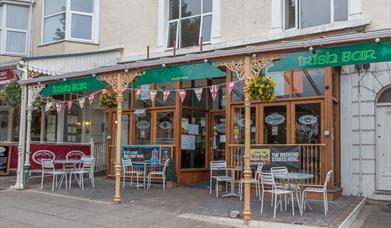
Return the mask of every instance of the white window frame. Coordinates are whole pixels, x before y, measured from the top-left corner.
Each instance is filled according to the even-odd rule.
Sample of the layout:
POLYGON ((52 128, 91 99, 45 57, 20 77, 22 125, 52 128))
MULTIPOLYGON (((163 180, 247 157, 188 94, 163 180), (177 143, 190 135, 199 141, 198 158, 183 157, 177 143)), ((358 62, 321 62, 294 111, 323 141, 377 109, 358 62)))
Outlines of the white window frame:
POLYGON ((43 0, 42 10, 41 35, 41 45, 47 45, 64 41, 71 41, 84 43, 88 43, 99 44, 99 30, 100 0, 93 0, 93 4, 94 4, 92 13, 88 13, 79 11, 71 10, 71 0, 66 0, 65 5, 65 11, 63 11, 46 16, 44 11, 45 9, 45 4, 47 0, 43 0), (65 32, 64 39, 48 42, 44 43, 44 25, 45 19, 51 17, 56 16, 65 13, 65 32), (91 39, 72 38, 71 34, 72 16, 73 14, 87 16, 92 16, 91 35, 91 39))
POLYGON ((9 5, 25 7, 30 7, 29 12, 29 14, 31 14, 31 6, 27 4, 12 4, 8 3, 2 5, 2 17, 0 25, 0 33, 1 39, 0 50, 0 54, 4 55, 19 56, 27 56, 27 55, 29 48, 30 33, 31 21, 31 16, 32 15, 28 15, 28 22, 27 29, 21 29, 7 28, 6 23, 8 7, 9 5), (26 34, 25 47, 25 52, 23 53, 19 53, 7 51, 7 33, 8 31, 25 33, 26 34))
MULTIPOLYGON (((209 41, 203 41, 203 45, 207 45, 212 43, 213 33, 213 22, 214 18, 213 13, 214 1, 212 1, 212 10, 209 12, 205 13, 203 12, 203 8, 204 0, 201 0, 201 13, 199 14, 186 17, 182 17, 182 11, 181 6, 182 2, 183 1, 179 0, 179 14, 178 19, 176 19, 170 20, 167 16, 167 20, 165 36, 165 46, 166 50, 172 50, 173 48, 174 47, 169 47, 168 43, 169 37, 169 27, 170 23, 176 22, 177 24, 176 39, 176 49, 181 49, 190 48, 192 47, 184 47, 182 48, 178 45, 182 43, 180 39, 181 23, 179 23, 183 20, 199 17, 201 17, 200 25, 200 29, 198 39, 198 43, 200 43, 203 30, 203 21, 205 16, 210 16, 212 17, 211 28, 211 36, 209 41)), ((168 4, 167 11, 167 15, 169 15, 170 6, 169 5, 169 1, 167 1, 167 6, 168 4)))
MULTIPOLYGON (((282 0, 282 27, 283 31, 290 31, 295 30, 306 29, 308 28, 321 26, 323 25, 309 26, 311 27, 301 28, 301 15, 300 10, 301 0, 295 0, 295 27, 287 29, 286 28, 286 1, 284 0, 282 0)), ((343 22, 341 21, 335 21, 334 14, 334 1, 336 0, 329 0, 330 2, 330 23, 327 24, 331 24, 339 22, 343 22)), ((347 15, 348 17, 346 21, 350 20, 349 19, 349 0, 347 0, 348 4, 348 10, 347 15)))

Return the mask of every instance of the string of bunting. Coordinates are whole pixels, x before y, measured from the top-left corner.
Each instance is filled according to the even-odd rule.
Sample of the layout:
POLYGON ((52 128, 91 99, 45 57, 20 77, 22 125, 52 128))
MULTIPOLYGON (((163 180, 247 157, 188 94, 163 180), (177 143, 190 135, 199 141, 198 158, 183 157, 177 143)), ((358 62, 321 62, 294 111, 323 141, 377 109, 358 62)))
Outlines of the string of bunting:
MULTIPOLYGON (((201 101, 202 95, 204 90, 208 91, 209 89, 213 102, 217 98, 218 92, 221 86, 225 86, 228 93, 230 95, 236 83, 243 81, 244 80, 239 80, 231 82, 213 85, 209 86, 193 88, 175 89, 152 90, 148 89, 149 90, 144 90, 140 88, 128 88, 134 91, 136 101, 139 99, 143 91, 149 91, 149 97, 153 103, 155 102, 158 92, 161 92, 163 95, 163 102, 166 102, 170 94, 174 92, 178 92, 180 98, 183 104, 186 97, 188 91, 193 90, 198 100, 201 101)), ((108 90, 104 89, 95 92, 83 97, 71 100, 64 101, 56 100, 52 99, 52 101, 47 103, 45 107, 45 112, 50 111, 54 106, 58 114, 62 109, 66 104, 67 109, 70 110, 75 102, 83 109, 87 100, 89 105, 93 105, 95 95, 100 94, 98 93, 106 94, 108 90)), ((248 82, 244 81, 245 85, 248 82)))

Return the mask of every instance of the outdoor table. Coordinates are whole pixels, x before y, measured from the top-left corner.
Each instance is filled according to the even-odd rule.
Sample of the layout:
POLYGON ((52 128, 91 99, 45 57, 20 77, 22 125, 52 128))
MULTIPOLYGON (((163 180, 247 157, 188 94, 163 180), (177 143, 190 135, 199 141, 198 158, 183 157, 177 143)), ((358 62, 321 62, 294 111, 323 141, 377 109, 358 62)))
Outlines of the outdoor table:
POLYGON ((236 171, 240 171, 243 169, 240 167, 229 167, 228 166, 227 171, 230 170, 231 172, 231 191, 221 196, 224 197, 236 197, 240 198, 240 196, 239 194, 235 192, 235 173, 236 171))
MULTIPOLYGON (((313 174, 303 173, 296 173, 290 172, 286 174, 278 174, 272 175, 275 177, 273 178, 289 181, 287 182, 292 182, 299 186, 300 188, 300 193, 302 189, 302 181, 309 179, 313 179, 314 177, 314 175, 313 174)), ((301 206, 301 197, 298 196, 296 191, 296 195, 299 209, 301 215, 303 214, 303 210, 301 206)))
POLYGON ((154 166, 159 167, 160 165, 160 161, 156 161, 146 160, 143 162, 133 162, 133 166, 136 167, 143 167, 143 173, 144 171, 143 178, 143 184, 141 184, 137 183, 138 187, 143 187, 145 190, 146 184, 146 179, 148 167, 154 166))
MULTIPOLYGON (((76 165, 81 163, 81 160, 79 159, 60 159, 56 160, 53 160, 53 163, 56 164, 62 164, 63 168, 63 171, 67 172, 66 167, 65 169, 65 165, 70 164, 72 164, 74 168, 75 166, 76 168, 76 165)), ((66 188, 68 188, 68 183, 66 183, 66 188)))

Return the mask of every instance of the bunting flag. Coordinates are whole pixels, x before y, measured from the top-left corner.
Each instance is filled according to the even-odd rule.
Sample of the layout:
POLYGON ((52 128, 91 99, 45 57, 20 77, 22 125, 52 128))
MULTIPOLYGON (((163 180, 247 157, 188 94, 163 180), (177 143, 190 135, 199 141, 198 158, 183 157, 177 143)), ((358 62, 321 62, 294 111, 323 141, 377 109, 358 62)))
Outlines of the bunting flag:
POLYGON ((102 94, 106 94, 108 91, 105 89, 103 89, 102 92, 102 94))
POLYGON ((214 85, 210 87, 210 91, 212 96, 213 101, 216 99, 218 90, 220 88, 216 85, 214 85))
POLYGON ((60 113, 62 109, 62 104, 60 103, 56 103, 56 109, 58 113, 60 113))
POLYGON ((157 96, 157 91, 155 90, 150 90, 150 98, 153 103, 155 102, 156 94, 157 96))
POLYGON ((45 107, 45 112, 49 112, 47 111, 51 110, 53 103, 52 102, 48 102, 45 107))
POLYGON ((94 100, 94 94, 90 94, 88 97, 89 103, 91 106, 94 100))
POLYGON ((180 89, 179 91, 179 95, 182 102, 183 103, 185 99, 186 95, 186 90, 180 89))
POLYGON ((229 95, 230 95, 235 85, 235 82, 231 82, 227 84, 227 90, 229 95))
POLYGON ((67 107, 69 111, 70 110, 73 104, 73 102, 72 101, 68 101, 67 103, 67 107))
POLYGON ((195 88, 193 89, 199 102, 201 101, 202 96, 203 88, 195 88))
POLYGON ((85 102, 85 98, 84 97, 79 99, 78 98, 78 102, 81 109, 83 109, 85 102))
POLYGON ((135 96, 136 100, 136 102, 137 102, 142 92, 142 90, 141 89, 137 89, 135 94, 136 98, 135 96))
POLYGON ((164 90, 163 93, 163 102, 165 103, 169 96, 170 92, 170 90, 164 90))

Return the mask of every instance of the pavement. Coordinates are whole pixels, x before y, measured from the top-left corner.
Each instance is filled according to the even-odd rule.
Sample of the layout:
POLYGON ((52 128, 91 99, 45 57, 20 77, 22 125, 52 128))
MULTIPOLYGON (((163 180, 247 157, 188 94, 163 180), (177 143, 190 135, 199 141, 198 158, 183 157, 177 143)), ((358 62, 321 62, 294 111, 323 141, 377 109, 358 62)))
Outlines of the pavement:
POLYGON ((349 227, 354 228, 387 228, 391 227, 391 202, 374 201, 368 200, 366 204, 361 211, 359 215, 352 225, 349 227))
MULTIPOLYGON (((40 178, 34 178, 29 190, 21 191, 0 190, 0 227, 120 227, 124 226, 131 227, 244 227, 242 218, 230 219, 228 215, 230 211, 243 211, 243 202, 236 198, 216 198, 214 194, 210 195, 206 185, 198 185, 168 189, 164 192, 159 184, 153 186, 150 191, 132 188, 127 184, 125 189, 121 189, 122 204, 117 205, 112 203, 114 188, 114 181, 105 177, 97 177, 95 190, 92 188, 87 179, 84 192, 74 183, 71 189, 58 189, 52 193, 51 188, 50 177, 41 191, 39 187, 40 178)), ((253 194, 251 203, 252 213, 252 227, 299 227, 303 225, 310 227, 338 227, 342 222, 362 200, 362 198, 342 196, 335 201, 329 202, 329 216, 323 216, 323 201, 311 201, 312 211, 305 211, 301 217, 296 205, 294 217, 291 213, 291 206, 287 210, 277 211, 276 219, 273 219, 273 212, 268 198, 264 205, 264 213, 260 215, 260 203, 253 194)), ((6 185, 13 185, 12 176, 8 180, 0 176, 0 189, 7 189, 6 185)))

